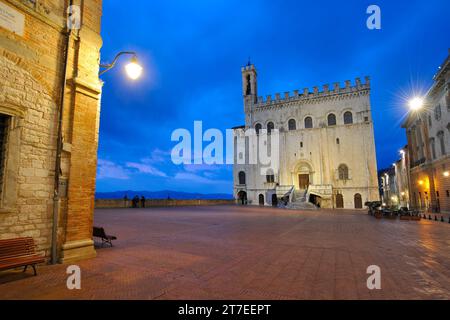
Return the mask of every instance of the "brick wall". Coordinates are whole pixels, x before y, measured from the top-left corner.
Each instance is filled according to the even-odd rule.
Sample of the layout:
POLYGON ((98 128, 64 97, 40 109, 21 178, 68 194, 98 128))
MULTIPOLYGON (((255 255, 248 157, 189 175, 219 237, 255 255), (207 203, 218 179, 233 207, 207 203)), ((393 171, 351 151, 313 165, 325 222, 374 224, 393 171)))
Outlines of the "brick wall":
MULTIPOLYGON (((26 1, 0 0, 1 3, 25 16, 25 25, 23 37, 0 27, 0 113, 11 117, 6 148, 6 159, 0 206, 0 238, 32 236, 38 244, 38 250, 49 257, 51 252, 51 233, 53 221, 55 166, 60 98, 63 75, 65 40, 65 18, 68 1, 52 0, 32 2, 26 1)), ((91 236, 93 216, 101 88, 102 84, 98 77, 99 52, 102 44, 100 25, 102 0, 73 0, 74 4, 82 6, 82 26, 80 30, 74 30, 70 37, 68 55, 69 59, 64 99, 65 105, 62 130, 64 145, 61 164, 61 179, 67 183, 67 189, 62 195, 59 208, 58 241, 59 258, 64 261, 95 256, 91 236)))

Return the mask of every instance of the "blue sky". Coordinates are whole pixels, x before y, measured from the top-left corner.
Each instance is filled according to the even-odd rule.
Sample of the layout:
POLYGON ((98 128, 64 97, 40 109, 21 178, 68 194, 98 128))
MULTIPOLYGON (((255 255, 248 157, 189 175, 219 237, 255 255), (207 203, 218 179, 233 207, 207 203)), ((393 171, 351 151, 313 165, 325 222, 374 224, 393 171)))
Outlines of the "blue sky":
POLYGON ((97 191, 136 190, 160 190, 165 189, 209 193, 232 193, 232 173, 230 165, 173 165, 170 159, 170 151, 176 143, 170 140, 172 131, 178 128, 193 129, 194 120, 202 120, 204 130, 210 128, 226 129, 244 123, 240 69, 250 57, 258 70, 258 96, 316 86, 371 75, 371 98, 378 168, 389 166, 398 156, 398 150, 407 142, 400 124, 406 112, 405 99, 417 92, 424 92, 432 83, 432 78, 448 53, 450 29, 448 21, 449 0, 408 1, 294 1, 180 0, 148 1, 128 0, 125 6, 123 1, 103 1, 102 33, 103 45, 101 52, 102 62, 110 62, 118 51, 136 51, 144 70, 143 77, 134 83, 124 76, 123 66, 127 59, 121 59, 117 67, 103 75, 104 84, 101 110, 97 191), (366 7, 376 3, 381 9, 381 30, 366 29, 366 7))

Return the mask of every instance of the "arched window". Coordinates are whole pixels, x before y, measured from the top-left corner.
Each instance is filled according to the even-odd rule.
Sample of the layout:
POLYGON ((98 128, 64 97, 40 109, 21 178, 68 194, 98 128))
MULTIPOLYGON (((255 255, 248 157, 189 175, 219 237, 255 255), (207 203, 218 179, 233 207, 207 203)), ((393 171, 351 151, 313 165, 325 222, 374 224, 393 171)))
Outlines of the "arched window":
POLYGON ((241 171, 240 171, 238 175, 239 180, 239 184, 242 185, 246 184, 246 179, 245 172, 241 171))
POLYGON ((258 122, 255 126, 255 127, 256 134, 260 134, 259 133, 262 128, 262 125, 259 123, 258 122))
POLYGON ((346 111, 344 114, 344 124, 351 124, 353 123, 353 119, 352 114, 350 111, 346 111))
POLYGON ((339 180, 348 180, 349 178, 349 172, 348 168, 345 164, 341 164, 338 168, 338 172, 339 180))
POLYGON ((444 135, 444 131, 439 131, 437 134, 438 140, 439 138, 441 152, 441 156, 442 156, 446 154, 445 144, 444 135))
POLYGON ((291 130, 296 130, 296 123, 295 119, 290 119, 288 122, 288 129, 291 130))
POLYGON ((267 133, 270 134, 274 128, 274 124, 273 122, 269 122, 267 125, 267 133))
POLYGON ((304 121, 305 128, 313 128, 313 123, 312 118, 308 116, 308 117, 305 118, 304 121))
POLYGON ((328 126, 332 126, 336 125, 336 116, 332 113, 330 114, 329 114, 327 118, 328 126))

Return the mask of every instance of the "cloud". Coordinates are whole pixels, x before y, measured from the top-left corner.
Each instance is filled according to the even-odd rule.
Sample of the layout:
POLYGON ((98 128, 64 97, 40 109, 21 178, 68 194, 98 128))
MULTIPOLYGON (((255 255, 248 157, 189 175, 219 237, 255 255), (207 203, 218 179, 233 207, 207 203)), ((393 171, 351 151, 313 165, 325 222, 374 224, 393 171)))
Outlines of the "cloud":
POLYGON ((167 177, 167 175, 163 172, 152 166, 148 164, 132 162, 127 162, 126 165, 128 168, 132 168, 137 169, 139 173, 149 174, 155 176, 163 177, 167 177))
POLYGON ((186 182, 202 184, 209 185, 213 185, 225 183, 229 183, 229 181, 213 179, 210 179, 196 174, 184 172, 180 172, 175 175, 173 179, 176 180, 186 182))
POLYGON ((153 150, 150 156, 151 157, 148 157, 144 158, 140 161, 146 164, 150 164, 161 163, 166 162, 169 157, 170 159, 171 151, 165 151, 157 148, 153 150))
POLYGON ((125 170, 122 166, 118 165, 111 161, 100 159, 98 159, 98 170, 97 179, 117 179, 124 180, 129 179, 129 175, 126 169, 125 170))

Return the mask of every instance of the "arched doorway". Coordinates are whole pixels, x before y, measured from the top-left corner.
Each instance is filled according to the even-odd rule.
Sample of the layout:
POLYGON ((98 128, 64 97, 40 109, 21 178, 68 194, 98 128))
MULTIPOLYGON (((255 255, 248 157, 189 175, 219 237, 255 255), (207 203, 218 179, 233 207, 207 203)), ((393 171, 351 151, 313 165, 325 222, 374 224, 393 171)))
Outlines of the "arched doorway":
POLYGON ((362 209, 362 199, 361 194, 357 193, 354 196, 354 205, 356 209, 362 209))
POLYGON ((278 199, 276 194, 272 194, 272 206, 276 207, 278 204, 278 199))
POLYGON ((308 189, 309 185, 313 183, 312 179, 314 170, 313 172, 312 166, 306 161, 304 160, 300 160, 293 169, 292 174, 292 181, 293 185, 295 185, 296 190, 304 190, 308 189))
POLYGON ((342 196, 342 194, 336 194, 336 208, 344 208, 343 194, 342 196))
POLYGON ((237 195, 238 197, 238 204, 245 205, 247 204, 247 193, 244 191, 239 191, 237 195))
POLYGON ((259 204, 260 206, 264 206, 264 195, 263 194, 259 194, 259 204))

